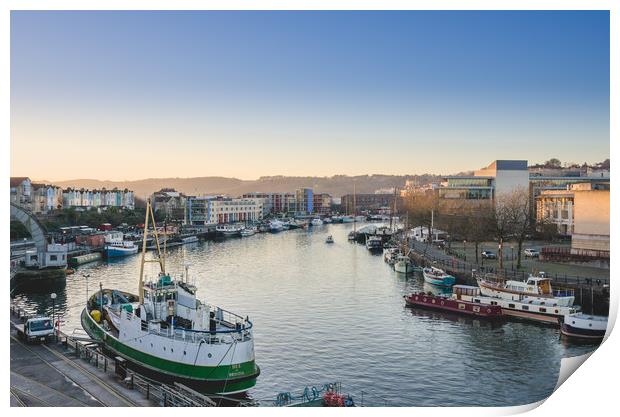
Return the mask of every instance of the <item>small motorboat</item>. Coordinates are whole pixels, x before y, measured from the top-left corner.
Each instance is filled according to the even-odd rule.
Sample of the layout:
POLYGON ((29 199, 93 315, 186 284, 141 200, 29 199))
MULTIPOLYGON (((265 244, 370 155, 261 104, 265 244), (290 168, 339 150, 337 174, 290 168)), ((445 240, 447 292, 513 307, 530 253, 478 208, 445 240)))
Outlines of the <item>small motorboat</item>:
POLYGON ((455 277, 448 274, 444 271, 438 268, 432 267, 430 268, 423 268, 422 273, 423 271, 424 280, 429 283, 435 285, 449 287, 455 284, 455 277))
POLYGON ((575 313, 569 314, 560 319, 561 327, 560 331, 562 336, 571 339, 597 341, 602 341, 606 333, 608 321, 608 317, 604 316, 600 316, 590 315, 579 312, 575 313))
POLYGON ((353 241, 356 240, 356 232, 352 231, 348 234, 348 239, 349 241, 353 241))
POLYGON ((328 236, 327 237, 325 243, 332 244, 330 243, 334 243, 333 237, 330 235, 328 236))
POLYGON ((248 237, 252 236, 257 233, 257 228, 253 227, 249 227, 244 229, 240 232, 241 237, 248 237))
POLYGON ((408 256, 404 255, 398 255, 394 264, 394 268, 397 273, 401 273, 406 275, 410 274, 414 272, 414 265, 408 256))

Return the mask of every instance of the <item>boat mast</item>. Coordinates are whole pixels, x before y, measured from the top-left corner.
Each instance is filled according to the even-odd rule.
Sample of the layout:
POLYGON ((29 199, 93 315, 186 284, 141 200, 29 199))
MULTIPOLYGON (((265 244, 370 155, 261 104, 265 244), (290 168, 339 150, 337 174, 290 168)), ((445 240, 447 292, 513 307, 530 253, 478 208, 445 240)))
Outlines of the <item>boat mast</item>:
POLYGON ((144 228, 142 249, 138 293, 139 291, 139 303, 142 304, 144 300, 144 264, 147 262, 158 262, 160 265, 161 272, 165 272, 165 266, 162 261, 160 248, 155 220, 150 199, 147 199, 147 203, 145 213, 145 219, 144 228), (157 255, 157 259, 146 260, 145 257, 149 223, 149 218, 152 220, 153 224, 154 239, 156 243, 157 255))
POLYGON ((355 180, 354 178, 353 189, 353 215, 354 219, 353 220, 354 225, 353 230, 355 234, 356 231, 356 207, 356 193, 355 184, 355 180))

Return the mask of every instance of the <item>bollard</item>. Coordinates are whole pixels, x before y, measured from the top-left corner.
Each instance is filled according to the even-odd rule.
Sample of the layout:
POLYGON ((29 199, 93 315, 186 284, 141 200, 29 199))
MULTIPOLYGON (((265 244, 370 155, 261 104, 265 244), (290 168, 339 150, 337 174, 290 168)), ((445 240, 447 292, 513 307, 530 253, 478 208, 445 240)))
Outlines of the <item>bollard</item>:
POLYGON ((150 399, 150 385, 147 381, 146 388, 146 398, 147 400, 150 399))
POLYGON ((107 357, 104 357, 104 372, 107 372, 107 357))

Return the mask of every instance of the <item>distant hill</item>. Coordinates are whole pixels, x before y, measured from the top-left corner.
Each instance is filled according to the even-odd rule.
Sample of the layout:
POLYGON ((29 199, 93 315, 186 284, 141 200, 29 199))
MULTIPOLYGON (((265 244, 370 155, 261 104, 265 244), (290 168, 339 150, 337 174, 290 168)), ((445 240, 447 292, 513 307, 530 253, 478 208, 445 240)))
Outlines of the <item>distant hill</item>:
MULTIPOLYGON (((352 193, 354 181, 357 193, 373 193, 378 190, 404 186, 405 180, 414 180, 421 185, 440 180, 440 176, 426 174, 422 175, 376 175, 354 176, 338 175, 330 177, 300 177, 274 176, 262 177, 256 180, 242 180, 234 178, 216 177, 172 178, 154 178, 132 181, 105 181, 90 179, 80 179, 52 182, 63 188, 74 187, 78 188, 99 189, 103 188, 110 189, 115 188, 133 190, 136 196, 143 198, 162 188, 173 188, 188 195, 204 195, 223 194, 231 196, 238 196, 248 192, 293 192, 300 187, 309 187, 319 193, 327 193, 335 197, 352 193)), ((53 183, 49 181, 39 181, 37 182, 53 183)))

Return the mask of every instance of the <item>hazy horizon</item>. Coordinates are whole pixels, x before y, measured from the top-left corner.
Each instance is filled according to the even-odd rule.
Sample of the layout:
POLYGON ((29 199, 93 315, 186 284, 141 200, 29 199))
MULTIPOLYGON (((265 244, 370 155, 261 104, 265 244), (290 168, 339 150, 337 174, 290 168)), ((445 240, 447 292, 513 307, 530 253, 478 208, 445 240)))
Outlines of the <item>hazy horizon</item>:
POLYGON ((442 175, 478 169, 497 159, 526 159, 532 164, 556 157, 564 162, 593 163, 609 158, 609 11, 465 11, 461 12, 397 11, 288 12, 284 11, 11 11, 11 175, 56 181, 83 179, 130 181, 153 178, 190 178, 210 176, 255 180, 263 176, 282 176, 387 175, 442 175))

